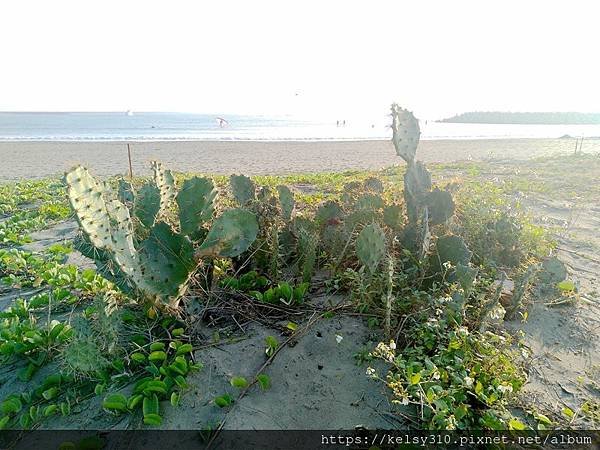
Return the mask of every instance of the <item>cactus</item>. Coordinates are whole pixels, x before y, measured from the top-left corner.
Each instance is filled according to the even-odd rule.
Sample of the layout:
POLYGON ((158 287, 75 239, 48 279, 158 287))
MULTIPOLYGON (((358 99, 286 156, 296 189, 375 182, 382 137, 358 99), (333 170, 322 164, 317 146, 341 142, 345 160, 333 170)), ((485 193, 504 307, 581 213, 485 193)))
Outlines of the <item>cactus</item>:
POLYGON ((177 194, 177 190, 174 178, 170 170, 165 170, 161 162, 155 161, 151 161, 151 168, 153 172, 154 182, 159 191, 160 197, 160 217, 164 217, 169 207, 177 194))
POLYGON ((381 194, 384 190, 384 188, 383 184, 381 180, 375 177, 369 177, 371 178, 367 178, 364 182, 364 188, 368 191, 369 191, 381 194))
POLYGON ((431 224, 436 225, 444 223, 454 214, 455 205, 452 196, 448 191, 442 191, 438 188, 436 188, 428 193, 424 203, 428 206, 429 216, 429 220, 431 224))
POLYGON ((397 155, 402 157, 409 165, 415 161, 416 152, 420 137, 420 129, 418 121, 410 111, 401 108, 395 103, 392 107, 392 117, 393 143, 395 147, 397 155))
POLYGON ((151 228, 154 224, 159 214, 161 206, 161 193, 158 187, 150 182, 142 186, 135 196, 135 200, 133 209, 135 217, 137 217, 144 227, 151 228))
POLYGON ((395 204, 393 205, 389 205, 384 208, 383 216, 383 220, 385 224, 389 227, 394 230, 399 230, 401 226, 402 222, 402 210, 400 206, 395 204))
POLYGON ((77 246, 94 258, 101 273, 111 280, 126 293, 136 291, 145 299, 155 303, 168 303, 172 306, 176 304, 196 266, 196 258, 220 256, 225 257, 235 256, 247 250, 256 237, 258 227, 255 215, 245 210, 226 210, 214 223, 203 242, 197 241, 199 225, 211 219, 215 194, 214 187, 209 180, 197 179, 188 180, 181 192, 174 195, 172 176, 159 165, 154 164, 156 182, 167 185, 162 187, 147 185, 135 197, 134 212, 145 212, 139 216, 148 229, 140 236, 134 236, 134 225, 127 207, 119 200, 111 199, 109 192, 82 167, 77 167, 65 175, 68 196, 79 223, 82 236, 77 246), (176 198, 180 207, 181 232, 177 232, 163 219, 164 213, 160 211, 161 197, 165 198, 162 204, 166 209, 172 199, 176 198), (198 246, 198 251, 194 255, 194 246, 198 246), (147 204, 150 212, 141 206, 147 204))
POLYGON ((344 214, 341 207, 337 202, 333 201, 327 201, 319 207, 315 215, 315 218, 318 223, 323 224, 329 223, 333 221, 341 221, 344 214))
POLYGON ((385 235, 381 228, 376 223, 372 223, 363 228, 356 241, 356 254, 363 265, 372 273, 374 273, 386 252, 386 242, 385 235))
POLYGON ((432 190, 431 175, 423 163, 415 159, 420 136, 420 130, 418 122, 412 113, 394 104, 392 108, 392 116, 393 142, 397 155, 401 156, 407 163, 407 168, 404 178, 404 195, 408 220, 408 224, 404 232, 404 244, 419 251, 422 260, 429 249, 430 232, 429 225, 438 225, 447 221, 452 215, 454 211, 454 203, 450 193, 436 189, 432 190))
POLYGON ((404 177, 404 194, 407 210, 407 216, 411 225, 416 226, 419 216, 419 211, 422 207, 428 192, 431 188, 431 175, 421 161, 414 161, 409 164, 404 177))
POLYGON ((120 178, 118 181, 118 193, 117 197, 119 201, 120 201, 129 208, 131 208, 135 200, 135 196, 132 184, 124 179, 120 178))
POLYGON ((179 219, 181 232, 193 239, 197 237, 202 225, 210 220, 213 214, 215 201, 217 193, 211 180, 206 178, 193 177, 193 178, 186 180, 176 197, 176 201, 179 207, 179 219))
POLYGON ((468 266, 472 256, 472 252, 470 251, 461 237, 454 235, 448 235, 439 238, 436 243, 436 253, 438 254, 433 256, 438 262, 441 267, 444 263, 449 262, 455 267, 459 265, 468 266))
POLYGON ((219 218, 217 218, 214 222, 208 234, 199 249, 197 256, 206 256, 235 257, 247 250, 254 241, 258 233, 258 224, 256 220, 256 216, 251 212, 241 209, 226 210, 219 218))
POLYGON ((230 184, 232 191, 234 197, 240 206, 245 206, 252 201, 256 199, 256 189, 254 184, 250 178, 246 176, 242 175, 232 175, 230 178, 230 184))
POLYGON ((279 197, 279 201, 283 217, 285 221, 289 223, 291 221, 294 209, 295 204, 293 194, 287 186, 283 185, 278 185, 277 189, 279 197))
POLYGON ((139 246, 139 262, 140 270, 143 276, 143 287, 164 301, 170 298, 177 298, 180 293, 180 289, 185 286, 188 277, 193 270, 195 265, 193 246, 190 240, 185 236, 174 232, 169 225, 164 222, 159 222, 151 229, 150 234, 139 246))

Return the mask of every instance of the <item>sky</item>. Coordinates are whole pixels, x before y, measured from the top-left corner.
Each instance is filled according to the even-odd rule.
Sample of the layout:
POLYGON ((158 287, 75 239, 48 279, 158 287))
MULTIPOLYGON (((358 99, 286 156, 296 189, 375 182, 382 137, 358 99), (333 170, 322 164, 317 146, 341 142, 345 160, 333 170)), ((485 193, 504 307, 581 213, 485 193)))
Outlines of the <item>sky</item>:
POLYGON ((177 111, 210 113, 277 114, 349 117, 385 114, 394 100, 425 118, 439 118, 471 110, 600 112, 600 66, 597 62, 600 29, 597 25, 600 9, 597 1, 476 0, 311 1, 209 0, 200 1, 106 0, 1 0, 0 5, 0 111, 177 111))

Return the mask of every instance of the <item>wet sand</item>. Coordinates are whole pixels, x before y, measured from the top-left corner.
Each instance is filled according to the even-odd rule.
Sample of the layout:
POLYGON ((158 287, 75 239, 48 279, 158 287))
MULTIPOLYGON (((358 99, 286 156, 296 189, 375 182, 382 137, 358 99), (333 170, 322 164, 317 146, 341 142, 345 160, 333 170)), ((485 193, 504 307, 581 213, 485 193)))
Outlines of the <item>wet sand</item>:
MULTIPOLYGON (((249 175, 339 171, 354 169, 375 169, 401 163, 401 158, 397 157, 390 141, 286 142, 165 141, 161 142, 131 142, 134 174, 149 174, 148 161, 158 159, 175 171, 223 174, 244 173, 249 175)), ((76 164, 83 164, 91 168, 95 174, 103 176, 128 173, 127 144, 123 142, 0 142, 0 180, 4 181, 25 178, 37 178, 60 174, 76 164)), ((448 140, 420 141, 418 158, 426 162, 447 162, 468 160, 505 159, 524 159, 560 153, 572 153, 575 146, 575 139, 492 139, 486 140, 448 140)), ((584 141, 583 152, 600 152, 600 139, 584 141)))

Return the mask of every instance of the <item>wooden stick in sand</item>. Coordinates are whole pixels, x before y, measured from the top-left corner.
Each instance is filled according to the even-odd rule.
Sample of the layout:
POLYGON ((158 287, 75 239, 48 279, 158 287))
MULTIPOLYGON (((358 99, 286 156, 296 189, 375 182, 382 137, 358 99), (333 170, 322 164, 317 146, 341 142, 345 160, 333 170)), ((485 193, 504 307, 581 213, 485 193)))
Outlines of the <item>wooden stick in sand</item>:
POLYGON ((133 181, 133 172, 132 167, 131 154, 130 145, 128 142, 127 145, 128 156, 129 166, 129 172, 130 180, 133 181))

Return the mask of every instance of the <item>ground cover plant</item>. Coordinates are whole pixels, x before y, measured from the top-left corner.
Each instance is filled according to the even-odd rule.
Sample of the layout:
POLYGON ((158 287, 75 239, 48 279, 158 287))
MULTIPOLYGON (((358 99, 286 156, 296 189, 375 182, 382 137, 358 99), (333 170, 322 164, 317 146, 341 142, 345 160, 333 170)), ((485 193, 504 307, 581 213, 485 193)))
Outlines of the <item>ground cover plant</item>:
MULTIPOLYGON (((519 333, 503 326, 503 319, 527 320, 529 298, 545 286, 563 301, 577 299, 578 288, 554 254, 558 243, 526 213, 524 193, 538 193, 554 187, 553 161, 539 162, 539 179, 532 183, 520 173, 507 173, 502 184, 482 176, 483 168, 474 163, 427 167, 418 160, 419 124, 410 112, 393 105, 393 145, 404 164, 380 170, 330 174, 257 177, 216 177, 173 173, 153 161, 151 178, 98 180, 89 169, 75 167, 63 179, 0 185, 0 277, 3 311, 0 315, 0 355, 3 374, 19 374, 2 387, 0 427, 7 428, 51 427, 64 422, 90 404, 103 414, 98 423, 109 428, 123 419, 130 428, 163 426, 169 408, 181 408, 195 387, 190 380, 205 370, 208 349, 243 342, 250 327, 258 323, 270 331, 260 338, 260 363, 254 371, 230 370, 220 391, 207 402, 216 410, 231 413, 249 393, 266 396, 282 381, 268 375, 269 366, 320 322, 343 316, 355 318, 372 332, 372 339, 357 357, 362 377, 387 391, 398 426, 431 429, 504 429, 549 428, 574 422, 573 415, 537 410, 518 397, 528 380, 528 349, 519 333), (77 232, 40 250, 27 248, 34 232, 65 220, 76 223, 77 232), (88 265, 84 268, 67 261, 75 256, 88 265)), ((577 414, 595 418, 593 398, 577 414)), ((198 426, 216 431, 223 425, 206 422, 198 426)), ((595 196, 594 186, 589 185, 582 195, 595 196)), ((342 329, 334 337, 340 346, 344 338, 342 329)))

